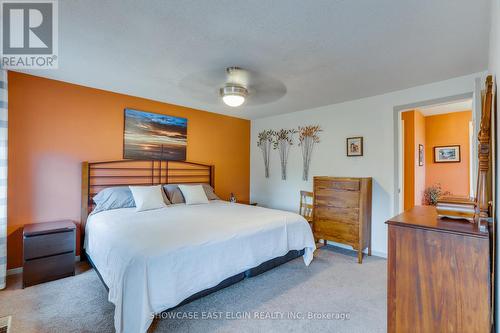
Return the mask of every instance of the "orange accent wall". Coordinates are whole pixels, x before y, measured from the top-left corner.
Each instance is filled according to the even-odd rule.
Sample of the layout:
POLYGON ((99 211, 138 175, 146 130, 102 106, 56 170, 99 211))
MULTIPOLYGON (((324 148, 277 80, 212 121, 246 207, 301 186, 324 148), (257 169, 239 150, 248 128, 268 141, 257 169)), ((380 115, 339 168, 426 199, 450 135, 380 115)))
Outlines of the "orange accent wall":
POLYGON ((470 172, 469 122, 472 120, 472 111, 463 111, 426 117, 426 186, 430 186, 440 182, 443 191, 449 191, 456 196, 469 196, 470 172), (435 146, 445 146, 448 145, 460 145, 461 151, 461 163, 434 163, 433 156, 435 146))
POLYGON ((422 201, 423 192, 425 188, 426 170, 425 166, 419 166, 419 157, 418 148, 419 144, 425 144, 425 117, 417 110, 413 110, 409 111, 406 111, 401 114, 401 118, 404 122, 404 163, 403 167, 404 177, 404 210, 410 209, 416 205, 421 205, 422 201))
POLYGON ((152 112, 188 118, 188 135, 187 160, 215 165, 215 189, 220 198, 227 199, 233 191, 239 200, 246 203, 249 199, 250 138, 250 121, 106 91, 76 85, 9 71, 9 118, 8 227, 8 268, 22 266, 22 228, 23 224, 62 219, 70 219, 79 222, 80 206, 81 161, 121 159, 123 146, 123 112, 126 107, 152 112))
POLYGON ((415 206, 422 205, 423 195, 425 189, 426 181, 426 171, 425 158, 424 161, 424 165, 422 166, 419 165, 419 146, 420 144, 424 145, 424 153, 425 155, 426 135, 426 118, 420 112, 416 110, 415 113, 415 144, 414 148, 415 162, 415 185, 414 192, 415 190, 414 201, 415 206))

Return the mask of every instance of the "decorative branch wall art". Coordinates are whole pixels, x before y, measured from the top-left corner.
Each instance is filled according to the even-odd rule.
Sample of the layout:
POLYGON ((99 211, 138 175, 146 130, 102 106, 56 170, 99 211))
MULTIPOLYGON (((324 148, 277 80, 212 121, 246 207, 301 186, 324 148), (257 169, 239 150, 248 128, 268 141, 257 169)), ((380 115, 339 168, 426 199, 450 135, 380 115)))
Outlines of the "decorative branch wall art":
POLYGON ((280 129, 274 133, 273 148, 279 150, 281 165, 281 174, 282 180, 286 180, 287 176, 287 162, 290 149, 293 144, 293 135, 298 132, 296 129, 280 129))
POLYGON ((314 146, 315 144, 320 142, 319 134, 322 130, 319 125, 311 126, 306 126, 305 127, 299 126, 299 145, 302 149, 303 165, 303 180, 307 182, 309 175, 309 168, 314 146))
POLYGON ((258 135, 258 137, 257 146, 261 149, 263 157, 265 169, 265 177, 269 179, 269 165, 271 146, 275 132, 272 130, 262 130, 258 135))

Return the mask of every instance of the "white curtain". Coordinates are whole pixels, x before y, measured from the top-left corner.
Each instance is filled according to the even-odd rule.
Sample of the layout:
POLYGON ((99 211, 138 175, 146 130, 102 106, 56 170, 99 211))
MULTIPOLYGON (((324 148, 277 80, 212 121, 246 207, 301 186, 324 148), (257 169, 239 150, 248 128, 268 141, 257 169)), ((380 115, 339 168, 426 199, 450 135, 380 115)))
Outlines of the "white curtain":
POLYGON ((7 180, 7 151, 8 111, 7 77, 7 70, 0 70, 0 289, 5 289, 7 257, 7 180))

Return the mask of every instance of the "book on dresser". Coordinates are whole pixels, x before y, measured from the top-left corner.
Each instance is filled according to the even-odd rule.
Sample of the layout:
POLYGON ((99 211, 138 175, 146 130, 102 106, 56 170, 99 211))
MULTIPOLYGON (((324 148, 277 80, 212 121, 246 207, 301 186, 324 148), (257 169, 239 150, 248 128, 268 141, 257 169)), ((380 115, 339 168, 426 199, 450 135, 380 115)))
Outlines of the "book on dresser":
POLYGON ((358 262, 362 264, 363 252, 366 248, 369 256, 371 253, 371 225, 372 203, 372 178, 350 178, 318 176, 314 178, 313 190, 314 188, 313 213, 313 228, 315 238, 343 244, 350 246, 358 252, 358 262))

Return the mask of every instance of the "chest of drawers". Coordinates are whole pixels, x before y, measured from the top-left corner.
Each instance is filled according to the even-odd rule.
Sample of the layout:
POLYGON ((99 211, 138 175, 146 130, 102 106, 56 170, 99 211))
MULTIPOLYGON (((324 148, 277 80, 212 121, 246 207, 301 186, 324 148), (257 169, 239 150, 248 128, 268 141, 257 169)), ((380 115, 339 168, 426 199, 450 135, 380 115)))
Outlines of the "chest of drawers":
POLYGON ((348 245, 358 251, 358 262, 362 263, 363 250, 368 248, 368 254, 371 255, 371 223, 372 179, 366 178, 314 177, 314 192, 313 225, 315 238, 326 240, 348 245))

